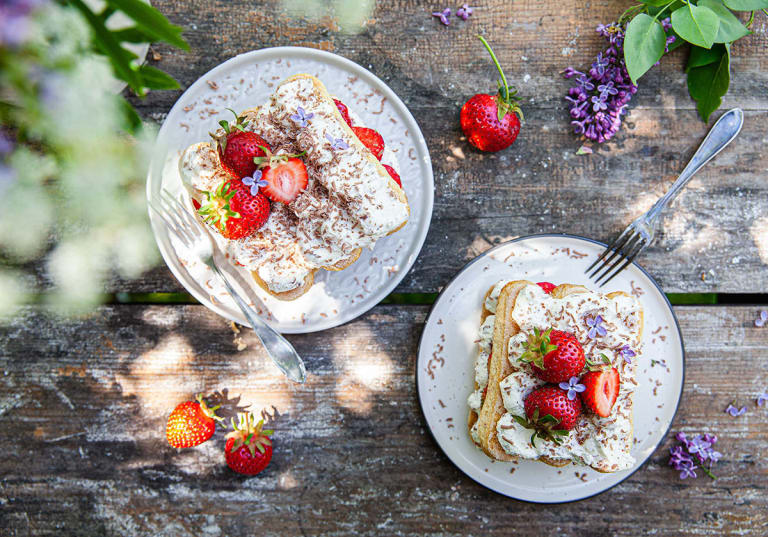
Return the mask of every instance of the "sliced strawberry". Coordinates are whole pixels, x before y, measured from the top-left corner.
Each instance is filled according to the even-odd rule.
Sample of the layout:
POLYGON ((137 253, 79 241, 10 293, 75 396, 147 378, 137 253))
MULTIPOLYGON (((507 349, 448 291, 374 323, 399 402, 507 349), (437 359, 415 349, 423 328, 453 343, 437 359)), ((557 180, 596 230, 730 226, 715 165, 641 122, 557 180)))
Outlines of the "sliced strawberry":
POLYGON ((352 129, 361 142, 371 151, 378 160, 382 159, 384 151, 384 141, 381 135, 376 131, 372 129, 364 127, 352 127, 352 129))
POLYGON ((303 161, 298 158, 291 158, 282 162, 278 162, 271 166, 264 169, 262 177, 268 184, 260 190, 273 202, 289 203, 296 199, 301 192, 307 187, 308 181, 308 176, 306 167, 303 161))
POLYGON ((400 177, 398 173, 390 166, 385 164, 381 164, 387 171, 394 181, 402 188, 401 178, 400 177))
POLYGON ((193 207, 194 205, 195 210, 199 210, 201 207, 200 203, 195 199, 193 197, 192 201, 193 207))
POLYGON ((334 98, 333 100, 337 108, 341 114, 346 123, 351 127, 353 126, 349 113, 347 106, 339 100, 334 98))
POLYGON ((581 378, 580 383, 584 385, 586 389, 581 395, 583 401, 585 406, 595 412, 598 416, 607 417, 611 414, 612 409, 617 399, 621 382, 618 370, 614 368, 595 371, 591 371, 585 374, 581 378))
POLYGON ((548 282, 538 282, 537 285, 539 285, 547 294, 551 294, 552 290, 556 287, 556 285, 548 282))

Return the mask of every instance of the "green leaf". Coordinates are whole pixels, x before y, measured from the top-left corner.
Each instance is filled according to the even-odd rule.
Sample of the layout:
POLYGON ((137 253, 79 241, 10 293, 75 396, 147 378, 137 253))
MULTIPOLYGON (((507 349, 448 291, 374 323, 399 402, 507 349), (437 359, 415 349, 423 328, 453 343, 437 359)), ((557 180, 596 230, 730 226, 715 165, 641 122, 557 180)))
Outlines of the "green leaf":
POLYGON ((182 28, 178 26, 171 24, 166 17, 156 9, 140 0, 107 0, 108 4, 121 11, 135 22, 138 27, 156 40, 166 42, 184 50, 189 50, 189 46, 185 40, 181 37, 182 28))
POLYGON ((106 27, 103 21, 86 6, 82 0, 71 0, 70 4, 80 11, 92 29, 95 45, 109 58, 117 77, 124 81, 139 95, 144 94, 140 76, 131 63, 135 56, 121 46, 115 37, 106 27))
POLYGON ((729 7, 730 9, 738 11, 755 11, 763 9, 768 9, 768 0, 724 0, 725 5, 729 7))
POLYGON ((643 4, 655 7, 663 7, 671 3, 676 0, 638 0, 643 4))
POLYGON ((638 79, 660 59, 664 52, 666 38, 662 26, 650 16, 641 13, 632 20, 627 27, 624 45, 625 63, 632 82, 636 84, 638 79))
POLYGON ((699 0, 698 5, 711 9, 720 18, 720 23, 715 42, 718 43, 729 43, 737 40, 751 33, 730 10, 723 4, 722 0, 699 0))
POLYGON ((149 65, 143 65, 139 67, 139 73, 143 79, 144 87, 151 89, 158 89, 162 90, 177 89, 180 87, 177 81, 169 75, 159 69, 149 65))
POLYGON ((127 131, 133 134, 138 133, 142 127, 142 122, 140 117, 131 104, 122 97, 120 95, 118 98, 121 110, 123 113, 127 131))
POLYGON ((730 58, 730 46, 718 44, 714 47, 720 51, 720 58, 712 63, 690 69, 687 76, 688 89, 691 96, 697 103, 697 108, 702 119, 706 122, 710 116, 720 105, 723 97, 727 92, 730 80, 729 66, 730 58))
POLYGON ((704 6, 695 6, 690 3, 674 11, 671 16, 671 21, 673 28, 677 34, 690 43, 706 48, 711 48, 715 41, 719 30, 720 20, 716 13, 704 6))
POLYGON ((522 417, 517 415, 513 415, 513 417, 517 423, 524 427, 525 428, 531 428, 531 424, 528 421, 528 420, 522 417))
POLYGON ((154 38, 137 27, 129 27, 119 30, 112 31, 113 36, 120 42, 137 43, 149 43, 154 38))
POLYGON ((722 55, 722 51, 719 47, 715 47, 708 49, 692 45, 690 48, 690 52, 686 68, 686 73, 692 69, 698 67, 711 64, 719 61, 722 55))

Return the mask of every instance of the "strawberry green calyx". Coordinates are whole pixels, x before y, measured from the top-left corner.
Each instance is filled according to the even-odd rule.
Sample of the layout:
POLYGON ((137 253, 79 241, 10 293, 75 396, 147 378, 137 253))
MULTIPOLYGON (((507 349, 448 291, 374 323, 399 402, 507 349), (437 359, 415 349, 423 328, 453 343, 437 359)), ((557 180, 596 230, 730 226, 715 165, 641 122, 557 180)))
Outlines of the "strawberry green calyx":
POLYGON ((241 215, 230 208, 230 201, 236 192, 230 188, 229 181, 223 183, 213 192, 205 192, 206 199, 198 211, 206 223, 217 227, 223 231, 229 218, 241 218, 241 215))
POLYGON ((238 416, 238 422, 236 425, 233 418, 231 422, 234 430, 226 435, 226 439, 233 438, 234 443, 230 451, 235 452, 242 446, 246 446, 252 456, 254 456, 257 449, 261 454, 265 453, 265 447, 273 444, 268 436, 274 434, 272 430, 263 430, 263 419, 256 423, 255 416, 251 413, 240 413, 238 416))
POLYGON ((598 371, 606 369, 612 367, 612 363, 610 359, 604 353, 600 353, 601 361, 592 361, 585 355, 585 360, 587 367, 588 371, 598 371))
POLYGON ((561 421, 550 414, 540 417, 538 408, 534 410, 533 417, 529 420, 525 417, 512 414, 515 421, 525 428, 534 430, 531 439, 531 443, 535 448, 535 440, 538 438, 551 441, 558 445, 562 443, 564 437, 568 436, 569 431, 555 428, 561 421))
POLYGON ((498 121, 502 121, 505 116, 509 113, 514 113, 524 122, 523 112, 518 103, 519 98, 517 90, 513 87, 511 91, 503 70, 491 47, 484 37, 477 35, 489 53, 500 75, 501 79, 498 83, 498 93, 495 97, 497 104, 498 121))
POLYGON ((227 142, 227 136, 235 129, 245 133, 245 121, 244 117, 240 116, 231 108, 225 108, 228 110, 235 116, 235 123, 230 123, 225 120, 218 121, 218 123, 224 131, 223 135, 212 133, 208 133, 216 142, 220 148, 222 153, 225 151, 227 142))
POLYGON ((197 394, 196 400, 200 405, 201 411, 208 417, 220 422, 220 423, 224 423, 224 419, 216 415, 215 411, 219 409, 221 405, 216 405, 212 407, 209 407, 203 398, 203 394, 197 394))
POLYGON ((542 334, 538 328, 534 328, 534 332, 527 335, 527 341, 521 344, 525 350, 519 358, 519 361, 526 363, 532 363, 537 367, 541 369, 546 369, 543 363, 544 356, 558 348, 558 346, 551 344, 550 335, 552 328, 548 329, 542 334))
POLYGON ((260 145, 258 146, 266 155, 262 157, 254 157, 253 161, 258 167, 260 169, 271 167, 286 161, 292 158, 298 158, 303 156, 306 154, 306 150, 296 154, 274 154, 270 149, 265 146, 260 145))

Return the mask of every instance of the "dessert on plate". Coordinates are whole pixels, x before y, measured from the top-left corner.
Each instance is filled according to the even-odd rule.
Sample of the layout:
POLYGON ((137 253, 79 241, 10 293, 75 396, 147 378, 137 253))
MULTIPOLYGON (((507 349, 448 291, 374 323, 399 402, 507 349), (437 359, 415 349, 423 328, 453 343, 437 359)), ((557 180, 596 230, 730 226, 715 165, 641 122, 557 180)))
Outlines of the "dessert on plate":
POLYGON ((410 210, 393 155, 378 132, 368 128, 341 102, 331 97, 320 80, 308 74, 296 74, 282 82, 265 104, 237 114, 234 122, 220 121, 221 128, 212 134, 213 140, 192 145, 183 152, 179 164, 181 177, 201 218, 217 231, 215 235, 230 262, 248 269, 259 286, 281 300, 295 300, 311 288, 317 270, 341 271, 356 261, 362 248, 373 248, 378 239, 397 231, 407 223, 410 210))
POLYGON ((503 461, 523 459, 537 460, 556 467, 571 463, 589 466, 600 472, 613 472, 631 468, 635 461, 631 454, 633 439, 633 398, 637 382, 637 363, 640 358, 644 311, 635 297, 622 292, 602 294, 577 285, 501 280, 485 294, 478 343, 479 349, 475 364, 475 389, 468 399, 469 409, 468 427, 471 438, 490 458, 503 461))

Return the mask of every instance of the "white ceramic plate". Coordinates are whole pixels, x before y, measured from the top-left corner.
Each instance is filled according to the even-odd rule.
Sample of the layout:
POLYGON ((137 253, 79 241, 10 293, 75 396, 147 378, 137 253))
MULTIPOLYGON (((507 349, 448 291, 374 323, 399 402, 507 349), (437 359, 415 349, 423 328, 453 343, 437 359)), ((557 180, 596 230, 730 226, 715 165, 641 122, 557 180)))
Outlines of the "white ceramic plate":
POLYGON ((595 289, 583 272, 606 245, 579 237, 563 235, 538 235, 518 239, 496 246, 470 262, 440 294, 429 316, 421 339, 417 364, 417 384, 420 403, 428 425, 436 441, 452 462, 471 478, 490 489, 516 499, 539 503, 559 503, 583 499, 600 493, 621 482, 642 466, 666 435, 676 412, 682 392, 684 373, 684 349, 676 317, 665 296, 651 277, 634 263, 599 291, 606 293, 621 290, 637 295, 644 310, 645 325, 643 338, 644 349, 638 369, 639 386, 635 396, 634 415, 634 446, 631 452, 637 461, 633 469, 605 475, 585 467, 569 465, 559 469, 533 460, 507 464, 491 460, 472 443, 467 430, 467 398, 474 389, 474 361, 478 352, 476 342, 483 298, 489 288, 501 279, 519 279, 579 284, 595 289))
MULTIPOLYGON (((430 157, 421 131, 405 105, 385 83, 362 67, 344 58, 328 52, 298 47, 278 47, 249 52, 233 58, 211 70, 190 86, 173 107, 160 130, 147 184, 147 199, 155 199, 163 188, 182 196, 183 190, 177 166, 182 151, 191 144, 206 140, 220 119, 232 119, 227 107, 239 111, 264 103, 279 82, 295 73, 307 73, 317 76, 327 87, 330 93, 340 99, 370 127, 380 132, 397 162, 411 209, 410 221, 402 230, 380 240, 372 251, 365 250, 355 264, 341 272, 318 271, 310 291, 295 301, 282 302, 269 295, 258 286, 247 271, 227 266, 234 283, 267 322, 283 333, 303 333, 327 329, 354 319, 378 303, 392 291, 412 266, 424 242, 431 218, 434 186, 430 157)), ((150 210, 150 217, 157 242, 164 259, 175 276, 196 299, 220 315, 246 325, 245 318, 209 269, 189 254, 182 244, 172 240, 163 221, 150 210)))

